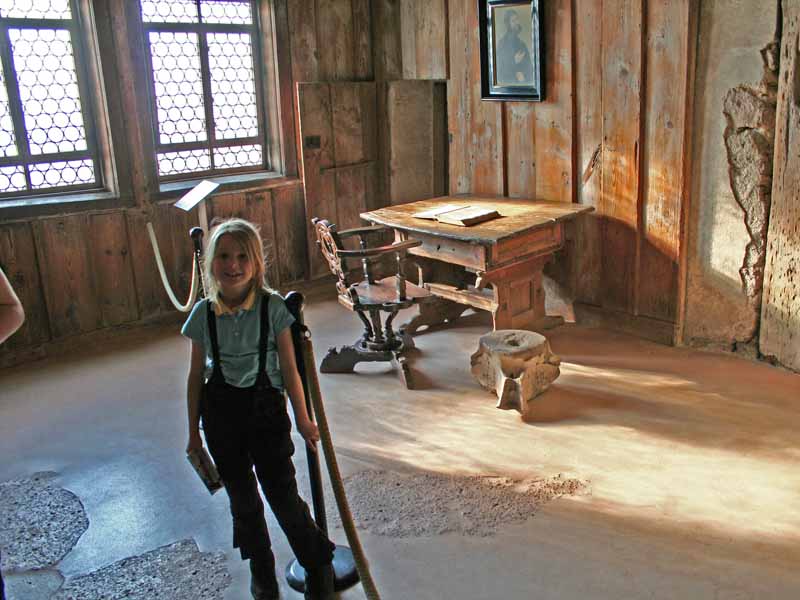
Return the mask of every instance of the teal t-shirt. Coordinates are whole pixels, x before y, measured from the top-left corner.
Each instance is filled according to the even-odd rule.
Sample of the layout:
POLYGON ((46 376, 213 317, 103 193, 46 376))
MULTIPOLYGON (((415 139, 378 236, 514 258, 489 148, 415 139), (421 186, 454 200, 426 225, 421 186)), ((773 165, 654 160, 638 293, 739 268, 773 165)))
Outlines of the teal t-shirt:
MULTIPOLYGON (((252 307, 247 310, 240 310, 233 314, 224 314, 216 317, 216 324, 222 372, 228 384, 238 387, 249 387, 255 383, 258 369, 258 347, 260 335, 260 312, 261 302, 266 300, 265 293, 258 293, 252 307)), ((268 312, 270 327, 267 351, 266 370, 272 386, 283 391, 283 382, 278 360, 276 336, 294 323, 294 318, 279 295, 272 293, 268 312)), ((213 358, 207 319, 208 298, 196 303, 181 330, 182 335, 203 346, 206 358, 205 367, 205 379, 209 378, 213 370, 213 358)))

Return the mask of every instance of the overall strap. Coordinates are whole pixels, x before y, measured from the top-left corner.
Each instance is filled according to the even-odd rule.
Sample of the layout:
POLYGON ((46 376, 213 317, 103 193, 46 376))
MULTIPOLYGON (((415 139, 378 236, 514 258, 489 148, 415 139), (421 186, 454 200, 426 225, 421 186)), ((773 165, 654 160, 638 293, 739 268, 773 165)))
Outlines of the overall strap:
POLYGON ((270 326, 269 313, 269 304, 271 297, 271 293, 265 293, 262 297, 261 303, 260 318, 259 364, 256 383, 264 387, 269 387, 271 384, 266 369, 266 359, 270 326))
POLYGON ((224 376, 222 372, 217 333, 216 320, 211 301, 207 301, 207 321, 212 351, 213 365, 213 369, 211 379, 218 379, 224 382, 224 376))

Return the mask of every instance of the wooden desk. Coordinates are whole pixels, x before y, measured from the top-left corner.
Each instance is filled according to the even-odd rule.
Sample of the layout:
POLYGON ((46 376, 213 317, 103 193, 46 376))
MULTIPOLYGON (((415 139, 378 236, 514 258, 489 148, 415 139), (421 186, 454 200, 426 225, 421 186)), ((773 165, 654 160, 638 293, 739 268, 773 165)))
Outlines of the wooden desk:
POLYGON ((491 311, 495 329, 521 329, 538 330, 564 321, 559 317, 549 317, 545 314, 542 268, 563 244, 565 222, 593 209, 587 206, 553 202, 466 195, 443 197, 384 208, 360 214, 363 220, 394 229, 396 240, 414 239, 421 240, 423 245, 410 250, 419 269, 420 283, 429 289, 438 300, 421 305, 420 312, 406 327, 412 335, 421 325, 431 325, 454 319, 469 307, 491 311), (413 213, 445 204, 480 206, 496 209, 502 217, 465 228, 413 217, 413 213))

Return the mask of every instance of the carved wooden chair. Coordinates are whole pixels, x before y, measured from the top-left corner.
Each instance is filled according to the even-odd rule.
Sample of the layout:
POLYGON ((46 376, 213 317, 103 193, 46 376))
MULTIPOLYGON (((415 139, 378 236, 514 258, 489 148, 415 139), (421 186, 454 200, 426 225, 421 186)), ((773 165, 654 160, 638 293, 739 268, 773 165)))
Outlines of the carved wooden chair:
POLYGON ((325 220, 314 218, 312 222, 315 228, 317 243, 330 269, 337 279, 338 302, 358 315, 365 328, 364 334, 353 345, 330 349, 321 364, 320 371, 324 373, 351 373, 358 362, 391 361, 408 389, 414 389, 414 379, 408 363, 406 352, 415 347, 412 338, 402 328, 396 332, 391 325, 399 310, 409 307, 430 297, 430 292, 406 280, 402 273, 401 264, 408 249, 421 245, 419 240, 410 240, 369 248, 369 238, 378 239, 390 229, 378 226, 373 226, 337 231, 336 226, 325 220), (388 256, 393 256, 397 268, 396 275, 375 279, 375 267, 388 256), (347 249, 342 241, 354 236, 358 237, 359 249, 347 249), (348 268, 350 261, 358 262, 357 268, 348 268), (381 313, 387 313, 383 322, 381 313))

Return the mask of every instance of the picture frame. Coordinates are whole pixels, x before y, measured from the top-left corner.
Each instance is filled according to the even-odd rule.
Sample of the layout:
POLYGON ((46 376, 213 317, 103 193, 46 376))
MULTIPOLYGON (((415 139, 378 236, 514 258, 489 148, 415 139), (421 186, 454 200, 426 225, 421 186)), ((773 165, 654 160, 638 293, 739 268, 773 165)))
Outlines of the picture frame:
POLYGON ((541 24, 541 8, 539 0, 478 0, 481 71, 481 98, 487 100, 541 101, 545 100, 544 81, 542 77, 543 47, 541 24))

